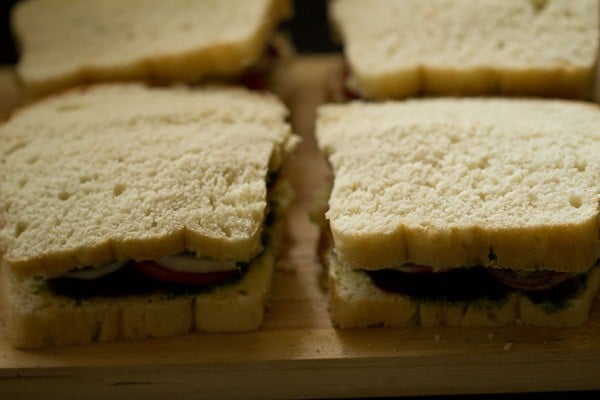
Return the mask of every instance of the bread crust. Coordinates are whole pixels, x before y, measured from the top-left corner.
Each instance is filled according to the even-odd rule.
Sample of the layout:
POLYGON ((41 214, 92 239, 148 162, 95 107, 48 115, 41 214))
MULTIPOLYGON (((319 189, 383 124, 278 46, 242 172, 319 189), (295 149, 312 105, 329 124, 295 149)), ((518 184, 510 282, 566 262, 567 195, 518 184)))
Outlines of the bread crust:
POLYGON ((534 270, 541 269, 568 272, 586 271, 598 258, 598 233, 600 229, 598 217, 594 215, 579 224, 555 226, 545 233, 539 228, 524 229, 514 228, 488 231, 478 226, 459 228, 446 232, 432 232, 428 230, 402 226, 390 234, 379 233, 366 235, 358 235, 339 228, 335 222, 331 223, 333 236, 337 253, 344 264, 354 269, 369 269, 396 268, 406 263, 430 266, 438 269, 467 266, 484 266, 492 268, 510 268, 524 270, 534 270))

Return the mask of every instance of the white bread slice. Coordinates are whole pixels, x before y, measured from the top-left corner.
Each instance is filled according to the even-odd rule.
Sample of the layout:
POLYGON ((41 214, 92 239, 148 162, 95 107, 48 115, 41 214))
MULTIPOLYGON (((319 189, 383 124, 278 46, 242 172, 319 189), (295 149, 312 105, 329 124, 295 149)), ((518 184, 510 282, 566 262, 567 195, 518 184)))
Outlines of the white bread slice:
POLYGON ((259 59, 270 36, 279 22, 291 14, 290 0, 227 0, 189 1, 136 0, 122 1, 36 0, 18 3, 12 13, 13 31, 20 46, 21 56, 17 69, 20 76, 32 95, 36 96, 77 84, 101 81, 152 79, 190 82, 207 77, 236 75, 259 59))
POLYGON ((330 297, 330 315, 335 326, 339 328, 394 327, 424 326, 429 327, 447 326, 452 327, 497 327, 521 323, 527 325, 550 327, 574 327, 582 325, 586 322, 594 297, 598 290, 600 275, 600 266, 596 266, 589 272, 585 289, 563 307, 558 309, 550 309, 542 304, 536 304, 530 301, 526 295, 511 291, 503 301, 452 302, 443 300, 433 301, 419 301, 403 294, 387 292, 376 287, 364 271, 346 268, 338 262, 333 252, 329 251, 328 261, 330 297))
POLYGON ((422 93, 470 95, 492 93, 588 98, 592 95, 595 66, 598 54, 600 30, 599 25, 600 6, 598 0, 496 0, 474 1, 470 0, 390 1, 335 0, 331 3, 330 14, 334 26, 344 42, 346 56, 353 75, 349 83, 365 97, 378 99, 403 97, 422 93))
POLYGON ((337 254, 341 262, 352 267, 370 269, 393 268, 409 262, 436 268, 482 266, 530 270, 545 269, 558 271, 585 272, 600 258, 600 110, 597 105, 565 101, 492 99, 437 99, 368 104, 358 102, 345 105, 325 105, 319 109, 316 132, 320 148, 328 155, 335 177, 327 213, 337 254))
POLYGON ((60 276, 72 268, 101 265, 114 260, 131 259, 152 259, 186 250, 196 252, 201 256, 240 261, 249 260, 261 250, 261 231, 267 204, 266 176, 279 168, 283 158, 292 150, 297 140, 285 120, 287 111, 275 97, 232 88, 150 88, 136 84, 106 85, 75 90, 37 103, 16 113, 0 130, 0 248, 4 263, 18 275, 47 277, 60 276))

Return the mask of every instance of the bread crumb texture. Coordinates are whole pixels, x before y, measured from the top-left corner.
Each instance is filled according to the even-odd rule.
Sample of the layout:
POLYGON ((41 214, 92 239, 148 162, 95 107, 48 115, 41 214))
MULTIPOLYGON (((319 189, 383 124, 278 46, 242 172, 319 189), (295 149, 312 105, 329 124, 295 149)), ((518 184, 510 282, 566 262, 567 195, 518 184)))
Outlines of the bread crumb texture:
POLYGON ((45 277, 58 276, 70 269, 88 265, 97 266, 116 259, 151 259, 185 250, 194 251, 200 256, 247 261, 259 251, 263 219, 267 204, 266 176, 278 169, 284 156, 293 149, 296 140, 285 120, 288 110, 272 96, 231 88, 148 88, 134 83, 75 90, 34 104, 18 112, 0 128, 0 243, 3 260, 18 273, 45 277))
POLYGON ((571 97, 585 97, 590 95, 599 41, 599 3, 595 0, 438 0, 426 1, 414 0, 398 1, 378 0, 366 2, 359 0, 335 0, 331 7, 332 20, 344 42, 346 55, 355 79, 354 83, 363 96, 377 98, 401 97, 421 92, 474 94, 493 93, 556 95, 571 97))
POLYGON ((353 267, 377 269, 412 263, 442 268, 447 267, 483 266, 582 272, 594 265, 600 254, 600 109, 595 105, 565 101, 482 99, 432 99, 371 104, 357 102, 346 105, 328 105, 320 107, 317 122, 317 137, 320 148, 327 154, 335 175, 327 216, 330 223, 337 254, 342 262, 353 267))
POLYGON ((228 76, 237 74, 259 59, 268 40, 278 23, 290 15, 291 9, 289 0, 204 0, 200 1, 178 0, 135 0, 121 1, 38 0, 18 3, 12 14, 12 26, 21 49, 21 57, 17 69, 32 94, 41 94, 79 83, 98 81, 149 78, 168 80, 194 81, 207 76, 228 76))

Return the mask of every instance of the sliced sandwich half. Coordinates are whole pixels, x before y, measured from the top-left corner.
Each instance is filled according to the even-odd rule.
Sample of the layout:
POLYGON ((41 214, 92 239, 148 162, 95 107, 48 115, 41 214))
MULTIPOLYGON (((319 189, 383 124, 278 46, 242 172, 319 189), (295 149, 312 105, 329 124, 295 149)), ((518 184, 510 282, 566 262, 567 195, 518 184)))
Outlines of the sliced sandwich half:
MULTIPOLYGON (((231 78, 238 77, 260 62, 278 24, 291 15, 291 2, 287 0, 206 0, 198 1, 176 0, 109 1, 47 0, 34 0, 19 2, 13 9, 11 23, 21 56, 16 69, 30 95, 37 96, 75 85, 101 81, 130 80, 150 80, 162 82, 193 82, 207 78, 231 78)), ((256 70, 252 70, 251 75, 244 78, 255 86, 258 79, 256 70)))
POLYGON ((239 89, 215 88, 150 88, 133 83, 77 89, 42 101, 18 111, 0 129, 0 254, 2 262, 2 303, 14 345, 24 348, 175 335, 193 331, 230 332, 254 330, 260 326, 269 293, 274 260, 281 241, 283 216, 291 191, 277 175, 297 141, 286 121, 287 110, 276 98, 239 89))
POLYGON ((322 246, 323 258, 328 266, 332 320, 338 327, 399 326, 497 326, 517 323, 558 327, 584 324, 600 281, 600 110, 597 105, 564 101, 497 99, 434 99, 374 104, 325 105, 320 108, 317 123, 317 140, 332 166, 334 179, 324 218, 320 219, 327 239, 322 246))
POLYGON ((419 94, 433 94, 470 95, 496 93, 516 95, 553 96, 576 98, 591 98, 600 36, 600 3, 596 0, 478 0, 406 0, 400 1, 378 0, 335 0, 330 3, 330 15, 334 27, 343 42, 350 73, 348 80, 349 88, 363 97, 377 99, 398 98, 419 94))

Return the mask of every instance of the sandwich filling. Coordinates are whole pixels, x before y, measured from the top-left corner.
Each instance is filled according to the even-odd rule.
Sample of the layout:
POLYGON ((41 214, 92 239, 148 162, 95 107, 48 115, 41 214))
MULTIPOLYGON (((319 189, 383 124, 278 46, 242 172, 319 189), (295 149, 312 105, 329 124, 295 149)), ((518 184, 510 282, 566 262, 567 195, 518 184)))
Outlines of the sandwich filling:
POLYGON ((88 268, 73 270, 61 277, 47 280, 49 288, 55 292, 77 298, 99 296, 117 296, 131 294, 142 294, 161 289, 167 289, 171 292, 178 292, 192 289, 197 290, 217 284, 236 281, 242 277, 249 263, 238 263, 231 261, 204 259, 199 259, 192 253, 187 253, 165 256, 158 260, 132 261, 134 260, 114 262, 98 268, 88 268))
POLYGON ((158 291, 164 291, 173 295, 185 294, 207 290, 217 285, 235 282, 243 276, 250 263, 237 263, 234 270, 219 271, 203 273, 198 273, 175 271, 164 268, 152 261, 135 262, 131 261, 124 264, 124 266, 112 272, 96 278, 83 280, 69 277, 62 277, 46 280, 46 285, 49 290, 55 293, 76 299, 83 299, 101 296, 106 297, 115 297, 148 294, 158 291))
POLYGON ((173 276, 189 274, 190 275, 198 274, 209 275, 212 273, 234 271, 237 269, 236 263, 232 261, 205 259, 198 258, 192 253, 186 252, 179 254, 166 256, 154 261, 149 260, 140 262, 122 261, 113 262, 97 268, 90 267, 82 269, 73 270, 64 275, 65 278, 84 280, 93 280, 109 274, 123 267, 129 263, 133 263, 134 266, 140 273, 150 275, 156 275, 159 280, 170 281, 170 276, 164 274, 172 271, 173 276), (162 274, 152 271, 159 271, 166 270, 162 274))
MULTIPOLYGON (((408 296, 416 300, 427 301, 436 301, 440 300, 468 302, 480 300, 501 301, 512 291, 517 291, 527 296, 532 302, 550 304, 555 309, 565 306, 569 299, 575 298, 586 286, 588 274, 569 274, 566 280, 562 273, 555 273, 543 271, 530 273, 526 272, 527 275, 560 275, 560 279, 556 277, 545 279, 536 284, 536 280, 526 278, 519 281, 508 282, 497 278, 498 272, 493 268, 477 267, 452 269, 442 272, 405 272, 401 269, 388 269, 365 271, 375 286, 384 291, 408 296)), ((510 272, 516 275, 521 272, 510 272)))

